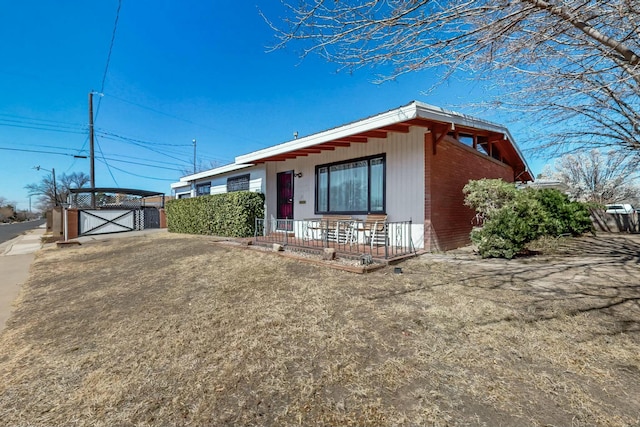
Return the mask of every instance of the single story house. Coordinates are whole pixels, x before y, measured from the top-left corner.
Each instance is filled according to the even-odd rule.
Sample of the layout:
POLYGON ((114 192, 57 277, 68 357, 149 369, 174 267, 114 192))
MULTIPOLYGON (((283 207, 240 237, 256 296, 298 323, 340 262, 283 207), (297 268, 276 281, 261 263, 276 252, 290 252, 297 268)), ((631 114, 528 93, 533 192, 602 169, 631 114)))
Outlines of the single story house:
POLYGON ((483 120, 414 101, 404 106, 331 129, 236 157, 235 163, 203 172, 185 176, 171 186, 176 198, 189 197, 243 190, 258 191, 265 194, 265 219, 291 219, 296 220, 333 215, 348 215, 354 218, 375 214, 385 214, 389 222, 409 221, 412 246, 429 251, 447 250, 468 244, 474 212, 464 205, 462 189, 469 180, 484 178, 500 178, 508 182, 524 182, 534 180, 523 155, 506 127, 483 120))

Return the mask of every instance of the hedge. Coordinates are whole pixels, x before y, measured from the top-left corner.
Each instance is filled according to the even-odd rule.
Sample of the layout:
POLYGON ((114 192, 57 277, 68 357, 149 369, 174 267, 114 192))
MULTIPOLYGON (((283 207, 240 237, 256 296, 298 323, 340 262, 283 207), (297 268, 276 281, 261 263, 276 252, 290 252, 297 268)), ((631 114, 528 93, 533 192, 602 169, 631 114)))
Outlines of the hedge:
POLYGON ((255 225, 255 218, 264 218, 264 194, 246 191, 228 193, 184 199, 177 199, 167 202, 166 207, 168 231, 178 233, 213 235, 231 237, 250 237, 254 235, 255 225))

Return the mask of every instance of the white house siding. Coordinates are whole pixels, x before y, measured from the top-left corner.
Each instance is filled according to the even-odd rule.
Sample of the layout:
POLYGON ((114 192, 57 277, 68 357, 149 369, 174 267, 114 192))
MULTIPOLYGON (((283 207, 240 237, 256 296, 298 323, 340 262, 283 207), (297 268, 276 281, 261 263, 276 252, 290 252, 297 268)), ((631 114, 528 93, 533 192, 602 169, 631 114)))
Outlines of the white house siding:
POLYGON ((180 187, 176 186, 172 186, 172 190, 173 190, 176 197, 177 198, 185 197, 185 195, 187 195, 186 197, 192 197, 192 192, 191 185, 185 185, 180 187))
POLYGON ((211 182, 211 187, 210 194, 221 194, 227 192, 227 178, 249 174, 250 176, 250 184, 249 191, 265 193, 265 171, 264 167, 253 167, 249 168, 238 170, 203 179, 196 181, 196 185, 208 182, 211 182))
POLYGON ((293 170, 296 174, 302 172, 302 178, 294 178, 294 219, 302 219, 316 217, 315 211, 315 166, 329 163, 386 153, 386 210, 389 221, 405 221, 412 220, 412 237, 414 245, 418 248, 422 248, 424 243, 424 128, 412 127, 409 133, 401 133, 389 132, 386 139, 369 138, 368 143, 352 143, 350 147, 338 147, 334 150, 280 162, 269 162, 266 171, 266 179, 270 184, 266 194, 266 218, 275 219, 277 211, 277 173, 293 170))

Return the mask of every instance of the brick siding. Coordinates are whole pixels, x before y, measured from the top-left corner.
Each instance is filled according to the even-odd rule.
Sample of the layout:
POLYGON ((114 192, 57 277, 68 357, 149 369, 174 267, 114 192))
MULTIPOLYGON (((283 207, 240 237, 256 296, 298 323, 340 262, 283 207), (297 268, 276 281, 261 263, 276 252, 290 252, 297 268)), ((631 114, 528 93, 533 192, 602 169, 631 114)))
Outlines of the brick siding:
POLYGON ((471 222, 475 215, 474 211, 464 205, 464 196, 462 190, 469 180, 474 180, 484 178, 501 178, 508 182, 514 182, 514 172, 511 167, 482 155, 471 147, 445 139, 437 144, 434 155, 433 144, 433 133, 427 133, 425 138, 425 249, 431 251, 449 250, 470 244, 469 234, 472 228, 471 222))

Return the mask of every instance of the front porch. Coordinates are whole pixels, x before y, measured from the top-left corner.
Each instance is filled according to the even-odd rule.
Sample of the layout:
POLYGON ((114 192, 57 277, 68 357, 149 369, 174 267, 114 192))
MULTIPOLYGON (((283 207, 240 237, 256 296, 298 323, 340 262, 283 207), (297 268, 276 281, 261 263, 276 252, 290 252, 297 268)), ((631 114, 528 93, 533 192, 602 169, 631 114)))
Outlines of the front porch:
POLYGON ((360 259, 363 264, 370 264, 374 262, 388 262, 417 254, 411 236, 411 221, 391 222, 386 221, 373 227, 367 227, 363 221, 351 218, 334 220, 323 218, 315 218, 299 220, 291 220, 273 219, 267 220, 256 218, 254 243, 267 246, 276 243, 293 250, 320 252, 327 248, 334 248, 337 254, 342 257, 360 259))

